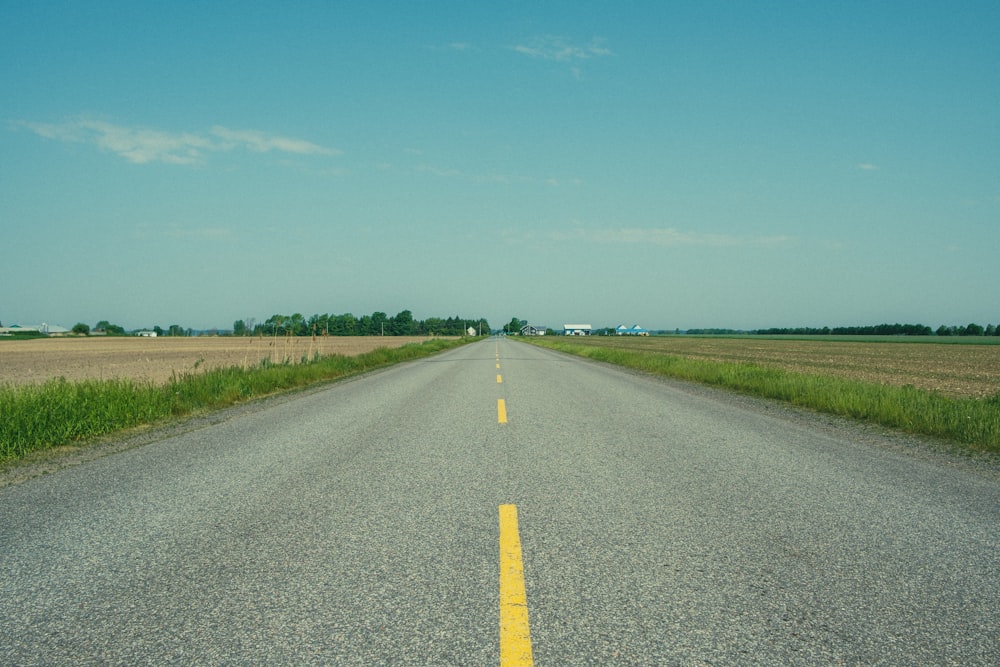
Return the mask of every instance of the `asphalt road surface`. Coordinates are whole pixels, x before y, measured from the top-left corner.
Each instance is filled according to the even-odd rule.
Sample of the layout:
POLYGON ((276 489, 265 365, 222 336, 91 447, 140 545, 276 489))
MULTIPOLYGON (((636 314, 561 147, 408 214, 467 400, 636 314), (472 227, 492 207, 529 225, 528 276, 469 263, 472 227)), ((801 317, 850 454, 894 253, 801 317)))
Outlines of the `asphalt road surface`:
POLYGON ((230 417, 0 490, 0 665, 118 664, 281 665, 328 664, 498 665, 504 641, 525 641, 536 665, 994 665, 1000 663, 1000 477, 990 472, 880 446, 877 434, 770 404, 647 377, 503 339, 487 339, 438 356, 232 412, 230 417), (515 508, 527 615, 524 635, 506 639, 500 626, 504 506, 515 508))

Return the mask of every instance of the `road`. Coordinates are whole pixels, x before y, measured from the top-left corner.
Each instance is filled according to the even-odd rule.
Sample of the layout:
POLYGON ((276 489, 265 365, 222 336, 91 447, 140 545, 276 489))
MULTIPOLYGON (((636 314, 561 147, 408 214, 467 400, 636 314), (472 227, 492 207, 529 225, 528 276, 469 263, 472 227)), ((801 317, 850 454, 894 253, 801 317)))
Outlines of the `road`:
POLYGON ((331 664, 498 665, 503 644, 540 665, 983 665, 1000 663, 1000 481, 997 475, 879 446, 876 435, 768 404, 640 375, 504 339, 487 339, 441 355, 233 412, 232 417, 0 490, 0 665, 114 664, 331 664), (499 628, 507 594, 501 595, 511 537, 519 548, 509 569, 519 570, 527 603, 506 608, 525 612, 523 631, 499 628), (504 527, 504 507, 517 521, 504 527))

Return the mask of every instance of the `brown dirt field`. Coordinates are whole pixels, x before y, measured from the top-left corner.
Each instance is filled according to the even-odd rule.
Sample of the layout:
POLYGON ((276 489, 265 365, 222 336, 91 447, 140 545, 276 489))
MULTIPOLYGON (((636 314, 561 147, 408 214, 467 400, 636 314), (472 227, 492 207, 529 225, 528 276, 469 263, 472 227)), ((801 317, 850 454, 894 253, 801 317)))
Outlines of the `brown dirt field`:
POLYGON ((880 384, 902 386, 909 385, 955 397, 983 398, 996 396, 1000 391, 1000 345, 945 344, 935 343, 851 342, 730 338, 661 337, 639 338, 612 338, 594 337, 577 339, 573 341, 646 351, 655 351, 686 357, 735 363, 740 362, 776 367, 795 372, 834 376, 880 384))
POLYGON ((219 367, 256 366, 265 358, 278 364, 287 359, 297 364, 303 357, 312 358, 314 354, 354 356, 380 347, 393 348, 430 339, 426 337, 280 337, 165 337, 151 338, 129 337, 72 337, 0 341, 0 384, 15 385, 36 384, 60 377, 70 380, 123 378, 160 383, 166 382, 175 374, 186 374, 219 367))

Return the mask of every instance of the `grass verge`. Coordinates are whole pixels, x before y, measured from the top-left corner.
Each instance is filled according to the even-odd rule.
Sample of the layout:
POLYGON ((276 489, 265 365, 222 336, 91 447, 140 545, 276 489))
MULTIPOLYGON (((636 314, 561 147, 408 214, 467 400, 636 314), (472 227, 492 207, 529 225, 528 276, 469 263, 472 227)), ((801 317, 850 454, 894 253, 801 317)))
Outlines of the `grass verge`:
POLYGON ((235 367, 174 376, 170 382, 161 385, 127 380, 93 380, 74 382, 58 379, 36 386, 0 386, 0 463, 15 461, 35 451, 83 441, 116 431, 221 407, 320 382, 338 379, 401 362, 425 357, 462 344, 467 340, 437 339, 392 349, 380 348, 361 355, 316 357, 298 364, 274 364, 266 361, 254 368, 235 367))
POLYGON ((667 354, 579 345, 568 342, 534 339, 532 343, 563 352, 659 375, 728 388, 751 395, 782 400, 803 407, 903 430, 907 432, 944 438, 974 450, 1000 454, 1000 393, 989 399, 953 398, 908 386, 901 387, 875 384, 820 375, 798 373, 747 363, 728 363, 686 358, 667 354))

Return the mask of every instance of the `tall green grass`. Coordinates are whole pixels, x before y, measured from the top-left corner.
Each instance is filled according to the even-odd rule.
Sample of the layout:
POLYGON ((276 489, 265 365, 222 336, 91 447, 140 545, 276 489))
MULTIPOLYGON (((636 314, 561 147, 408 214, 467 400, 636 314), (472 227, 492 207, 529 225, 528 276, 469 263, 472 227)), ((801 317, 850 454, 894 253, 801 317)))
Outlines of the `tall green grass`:
POLYGON ((370 352, 350 357, 338 355, 305 359, 300 364, 262 362, 260 366, 251 368, 233 367, 197 373, 175 375, 170 382, 161 385, 127 380, 94 380, 75 382, 58 379, 34 386, 0 386, 0 462, 18 459, 34 451, 82 441, 119 430, 220 407, 315 383, 342 378, 396 363, 421 358, 463 344, 466 340, 436 339, 418 344, 410 344, 397 348, 379 348, 370 352))
POLYGON ((976 450, 1000 453, 1000 395, 984 400, 953 398, 909 386, 899 387, 860 382, 828 376, 797 373, 746 363, 728 363, 686 358, 668 354, 579 345, 567 342, 532 340, 537 344, 557 350, 654 374, 729 388, 748 394, 781 400, 819 411, 853 418, 914 433, 944 438, 976 450))

